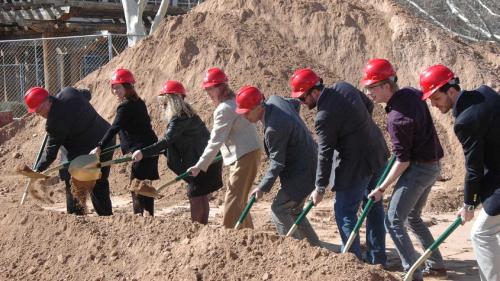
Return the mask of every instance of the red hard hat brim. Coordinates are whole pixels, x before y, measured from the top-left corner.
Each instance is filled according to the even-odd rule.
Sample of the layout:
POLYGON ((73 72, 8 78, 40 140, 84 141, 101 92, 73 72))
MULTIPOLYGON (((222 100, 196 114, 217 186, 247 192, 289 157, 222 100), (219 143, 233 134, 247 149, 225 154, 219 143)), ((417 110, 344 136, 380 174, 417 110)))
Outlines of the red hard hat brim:
POLYGON ((28 112, 30 113, 34 113, 36 110, 36 108, 28 108, 28 112))
POLYGON ((224 83, 216 82, 205 82, 207 83, 203 83, 203 88, 205 89, 213 87, 224 83))
POLYGON ((431 96, 439 89, 450 81, 451 79, 444 81, 436 86, 434 89, 423 93, 422 98, 420 99, 425 100, 431 96))
POLYGON ((305 93, 305 91, 294 91, 291 93, 291 97, 294 98, 298 98, 302 97, 305 93))
POLYGON ((366 79, 362 79, 361 84, 366 87, 367 86, 373 85, 374 84, 378 82, 380 82, 380 80, 366 79))
POLYGON ((242 108, 236 108, 236 113, 242 115, 247 113, 251 111, 250 109, 242 108))

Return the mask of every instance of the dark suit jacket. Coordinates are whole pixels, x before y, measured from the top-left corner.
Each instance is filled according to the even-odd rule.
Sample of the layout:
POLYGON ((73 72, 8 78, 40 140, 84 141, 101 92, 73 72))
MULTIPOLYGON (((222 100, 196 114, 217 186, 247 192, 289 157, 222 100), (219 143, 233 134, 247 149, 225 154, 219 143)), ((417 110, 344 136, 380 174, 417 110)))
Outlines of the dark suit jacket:
POLYGON ((453 114, 456 118, 454 128, 455 133, 462 145, 464 151, 466 166, 466 171, 464 191, 464 202, 467 204, 474 204, 480 199, 487 214, 493 216, 500 214, 500 96, 492 89, 484 85, 473 91, 463 91, 460 95, 453 109, 453 114))
POLYGON ((100 142, 100 146, 105 147, 110 146, 108 144, 117 133, 120 133, 120 143, 122 151, 125 154, 137 150, 154 143, 158 140, 156 135, 152 128, 150 118, 145 104, 143 100, 140 98, 134 101, 130 100, 126 100, 118 106, 115 118, 112 124, 100 142))
POLYGON ((374 122, 370 114, 373 106, 369 100, 362 98, 364 94, 353 86, 345 82, 338 82, 331 88, 324 88, 317 102, 317 108, 318 112, 315 121, 315 127, 318 138, 318 162, 316 176, 316 184, 319 188, 328 186, 334 150, 339 151, 340 163, 336 169, 334 189, 338 191, 349 189, 351 185, 359 183, 360 180, 377 172, 382 168, 388 158, 389 152, 381 131, 374 122))
POLYGON ((314 177, 316 169, 317 159, 317 146, 310 133, 306 125, 298 113, 297 108, 300 104, 295 100, 287 100, 278 96, 272 96, 265 102, 264 129, 264 138, 265 150, 269 158, 270 162, 269 166, 259 185, 259 189, 268 193, 279 175, 282 190, 295 202, 302 202, 306 196, 310 194, 314 189, 314 177))
POLYGON ((89 102, 90 94, 88 91, 83 91, 70 87, 66 87, 55 97, 49 97, 52 103, 51 109, 48 115, 46 126, 46 130, 49 137, 45 151, 41 159, 37 165, 36 170, 42 171, 48 168, 52 162, 56 159, 60 146, 64 146, 67 151, 67 157, 70 161, 80 155, 89 153, 98 143, 110 125, 98 114, 89 102))
MULTIPOLYGON (((201 155, 202 155, 210 137, 210 133, 204 123, 197 115, 190 117, 183 115, 181 116, 173 116, 169 123, 166 131, 164 137, 154 144, 142 149, 143 156, 146 157, 157 154, 165 150, 165 154, 167 158, 167 165, 173 172, 179 175, 185 172, 189 168, 195 165, 201 155)), ((184 179, 189 185, 188 197, 204 195, 219 189, 223 186, 222 177, 222 162, 220 161, 209 166, 206 172, 202 171, 196 178, 190 177, 184 179)))

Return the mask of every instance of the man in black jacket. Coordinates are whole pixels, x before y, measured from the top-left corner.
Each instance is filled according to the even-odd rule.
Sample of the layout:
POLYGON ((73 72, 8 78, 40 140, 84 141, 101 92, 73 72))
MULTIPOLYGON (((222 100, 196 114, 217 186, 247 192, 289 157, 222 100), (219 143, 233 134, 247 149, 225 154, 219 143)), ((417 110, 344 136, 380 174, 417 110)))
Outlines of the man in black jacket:
MULTIPOLYGON (((388 149, 381 131, 376 125, 370 115, 373 105, 369 99, 361 92, 353 86, 345 82, 338 82, 331 88, 325 88, 322 81, 311 69, 299 69, 291 77, 292 97, 297 98, 310 109, 317 107, 317 113, 315 121, 315 128, 318 138, 318 162, 316 176, 316 187, 311 196, 316 206, 321 200, 327 187, 337 192, 334 205, 335 216, 343 244, 346 242, 356 223, 357 219, 356 215, 360 204, 366 198, 371 184, 386 162, 388 157, 388 149), (335 170, 335 182, 330 186, 329 181, 331 173, 334 150, 338 151, 340 159, 339 165, 335 170)), ((368 249, 367 258, 370 263, 384 265, 386 261, 385 248, 385 230, 383 224, 384 216, 383 205, 379 201, 368 215, 367 222, 368 249)), ((350 250, 362 259, 358 236, 350 250)))
MULTIPOLYGON (((35 87, 28 90, 24 98, 30 113, 34 112, 38 115, 46 119, 46 131, 48 135, 47 145, 41 159, 37 164, 35 170, 40 171, 46 170, 56 158, 60 147, 63 146, 67 152, 66 157, 70 161, 80 155, 87 154, 95 147, 110 125, 98 114, 89 102, 90 98, 90 92, 70 87, 64 88, 56 97, 50 96, 46 89, 39 87, 35 87)), ((112 215, 112 208, 109 193, 109 184, 108 180, 109 172, 109 167, 101 169, 102 175, 101 179, 97 180, 96 184, 91 194, 91 199, 95 210, 98 215, 112 215)), ((84 215, 84 209, 72 195, 70 188, 70 180, 69 176, 65 176, 67 204, 67 209, 68 213, 80 215, 84 215)), ((106 160, 104 156, 101 160, 104 161, 111 159, 111 155, 109 155, 106 160)))
POLYGON ((434 65, 423 71, 420 75, 420 84, 424 94, 423 99, 430 99, 432 105, 436 107, 444 114, 452 110, 455 120, 454 131, 462 145, 465 157, 466 172, 464 186, 464 204, 457 213, 464 223, 473 219, 475 206, 481 201, 483 207, 472 229, 472 242, 478 263, 481 280, 500 280, 500 148, 500 95, 488 86, 482 85, 478 89, 470 91, 462 91, 459 85, 459 80, 450 69, 442 65, 434 65))

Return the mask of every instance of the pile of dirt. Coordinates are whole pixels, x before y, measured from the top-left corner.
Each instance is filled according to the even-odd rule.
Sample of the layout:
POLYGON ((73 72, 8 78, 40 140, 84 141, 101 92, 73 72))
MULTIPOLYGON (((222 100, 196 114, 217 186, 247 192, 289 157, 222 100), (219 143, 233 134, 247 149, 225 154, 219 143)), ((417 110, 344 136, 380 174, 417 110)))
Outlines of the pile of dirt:
MULTIPOLYGON (((413 16, 391 0, 356 1, 258 0, 209 0, 185 15, 168 17, 155 34, 144 39, 135 47, 127 50, 77 84, 77 86, 90 88, 93 94, 92 102, 100 113, 110 121, 114 117, 117 102, 111 94, 108 80, 113 70, 119 67, 130 68, 136 77, 138 92, 145 100, 153 120, 154 127, 158 135, 162 135, 166 125, 161 119, 160 109, 154 101, 165 79, 176 79, 183 82, 188 92, 188 100, 210 127, 213 109, 200 85, 206 69, 215 66, 223 68, 229 76, 231 86, 236 90, 243 85, 252 84, 260 87, 267 96, 273 94, 284 96, 289 94, 288 80, 294 69, 307 66, 314 68, 329 86, 341 78, 358 86, 363 66, 368 59, 374 57, 385 57, 392 61, 397 69, 400 85, 418 86, 418 73, 430 64, 441 63, 450 66, 460 77, 464 88, 473 88, 485 82, 498 90, 500 73, 500 46, 489 43, 472 43, 450 35, 431 24, 413 16)), ((436 125, 445 150, 442 178, 453 191, 463 180, 463 158, 459 143, 453 133, 451 116, 440 114, 433 109, 436 125)), ((43 134, 43 126, 25 129, 3 144, 11 151, 22 151, 22 159, 26 162, 31 162, 43 134)), ((127 193, 128 177, 127 164, 112 167, 111 188, 115 194, 127 193)), ((165 194, 174 201, 184 196, 184 191, 179 183, 165 194)), ((162 157, 160 164, 162 181, 172 178, 173 174, 169 172, 162 157)), ((380 126, 384 127, 384 110, 379 106, 374 117, 380 126)), ((303 110, 302 114, 312 131, 314 112, 303 110)), ((10 155, 3 154, 0 158, 2 170, 9 167, 10 155)), ((259 176, 267 165, 263 159, 259 176)))
POLYGON ((316 280, 324 278, 332 278, 336 280, 398 280, 378 266, 365 265, 350 254, 339 255, 324 249, 309 246, 306 242, 259 232, 244 230, 240 231, 228 230, 218 227, 193 224, 173 216, 152 219, 128 215, 115 215, 111 217, 78 217, 42 210, 33 204, 26 208, 8 208, 0 211, 0 249, 3 257, 0 261, 0 279, 5 280, 166 280, 239 280, 243 279, 278 280, 288 280, 292 275, 303 280, 316 280))

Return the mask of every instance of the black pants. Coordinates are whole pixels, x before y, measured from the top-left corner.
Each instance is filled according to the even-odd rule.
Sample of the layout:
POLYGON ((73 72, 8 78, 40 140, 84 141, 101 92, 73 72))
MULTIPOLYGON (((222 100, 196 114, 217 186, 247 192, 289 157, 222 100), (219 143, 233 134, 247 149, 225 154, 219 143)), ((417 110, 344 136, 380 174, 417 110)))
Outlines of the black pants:
POLYGON ((143 214, 144 210, 148 211, 148 213, 152 216, 154 216, 154 198, 141 195, 134 193, 136 192, 131 192, 132 197, 133 209, 134 214, 143 214))
MULTIPOLYGON (((100 216, 107 216, 112 215, 112 204, 110 199, 109 188, 109 183, 108 179, 109 173, 109 167, 107 167, 102 169, 102 177, 97 181, 95 186, 90 194, 91 199, 95 212, 100 216)), ((84 208, 73 196, 71 192, 71 186, 70 179, 65 179, 66 191, 67 213, 70 214, 80 215, 84 215, 84 208)))

